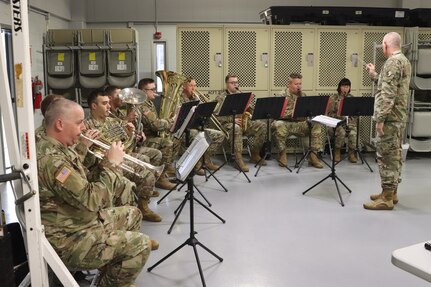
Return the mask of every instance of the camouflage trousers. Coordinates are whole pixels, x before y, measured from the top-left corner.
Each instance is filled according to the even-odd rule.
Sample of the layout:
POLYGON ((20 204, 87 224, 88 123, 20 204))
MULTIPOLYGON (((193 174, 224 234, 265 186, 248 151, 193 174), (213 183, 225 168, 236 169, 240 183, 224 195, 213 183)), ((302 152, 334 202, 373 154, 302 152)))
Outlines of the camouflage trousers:
MULTIPOLYGON (((112 207, 131 206, 136 206, 135 184, 125 177, 123 176, 118 176, 112 183, 114 187, 113 189, 114 193, 112 196, 112 207)), ((100 174, 101 170, 97 165, 91 168, 89 173, 87 177, 90 181, 96 181, 100 179, 100 174)))
POLYGON ((158 150, 161 151, 162 155, 162 163, 166 165, 164 166, 170 165, 172 164, 173 158, 173 148, 174 148, 172 139, 169 137, 152 137, 148 136, 144 144, 147 147, 153 148, 158 150))
MULTIPOLYGON (((339 126, 335 131, 335 148, 341 148, 343 147, 345 143, 345 139, 347 134, 345 126, 339 126)), ((357 132, 356 127, 352 127, 354 128, 350 128, 350 131, 348 137, 348 149, 352 151, 356 149, 356 142, 357 132)), ((328 133, 331 139, 334 137, 334 129, 329 127, 327 127, 328 133)))
POLYGON ((77 270, 99 269, 101 272, 100 281, 98 286, 121 287, 127 287, 134 283, 135 280, 141 271, 150 254, 150 241, 147 235, 140 233, 140 225, 142 218, 141 212, 136 207, 119 207, 101 210, 99 213, 100 224, 95 227, 86 229, 66 237, 75 237, 67 246, 67 250, 58 250, 62 259, 68 268, 77 270))
POLYGON ((144 146, 137 146, 136 148, 135 146, 134 152, 145 156, 149 159, 144 161, 153 165, 157 165, 157 166, 162 164, 162 155, 161 151, 155 148, 148 147, 144 146))
MULTIPOLYGON (((259 120, 255 120, 253 121, 249 120, 247 130, 243 131, 242 127, 236 124, 234 129, 235 137, 235 143, 234 145, 235 149, 235 153, 242 153, 243 149, 243 138, 242 140, 243 135, 249 137, 253 138, 252 144, 250 148, 253 151, 260 151, 263 146, 265 140, 266 134, 266 125, 265 121, 259 120)), ((229 140, 231 146, 232 144, 232 135, 233 123, 226 123, 228 124, 222 124, 229 136, 229 140)))
MULTIPOLYGON (((225 138, 224 134, 221 131, 213 129, 204 129, 205 132, 209 137, 211 141, 210 145, 207 150, 206 153, 212 155, 217 151, 219 150, 225 138)), ((194 140, 195 137, 199 131, 194 129, 191 130, 191 135, 194 140)))
MULTIPOLYGON (((302 137, 309 136, 310 132, 306 121, 298 122, 293 122, 276 120, 272 122, 271 128, 272 132, 273 140, 276 146, 280 150, 287 150, 287 138, 291 135, 302 137)), ((322 133, 320 124, 314 124, 313 122, 311 132, 311 150, 317 152, 322 149, 322 145, 321 136, 322 133)))
POLYGON ((376 140, 376 149, 377 163, 378 163, 381 181, 381 185, 383 189, 396 189, 401 181, 402 157, 402 140, 405 124, 398 122, 385 122, 384 127, 384 136, 377 136, 376 140))
MULTIPOLYGON (((135 192, 139 200, 140 199, 144 199, 149 200, 149 199, 153 192, 155 183, 155 177, 152 171, 144 167, 138 165, 134 163, 127 161, 123 162, 132 168, 133 168, 134 172, 126 171, 123 172, 124 176, 128 179, 136 184, 135 192)), ((149 162, 145 160, 146 156, 136 153, 131 153, 131 157, 132 156, 142 161, 149 162)))

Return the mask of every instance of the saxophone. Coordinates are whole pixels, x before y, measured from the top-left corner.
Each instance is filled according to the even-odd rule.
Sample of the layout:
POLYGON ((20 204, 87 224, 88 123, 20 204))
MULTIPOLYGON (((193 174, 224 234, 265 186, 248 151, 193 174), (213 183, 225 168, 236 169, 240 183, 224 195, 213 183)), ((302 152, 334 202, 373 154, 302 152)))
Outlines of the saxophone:
MULTIPOLYGON (((249 120, 251 120, 251 118, 253 109, 254 108, 249 105, 244 113, 242 114, 241 119, 242 126, 241 126, 243 134, 248 128, 249 120)), ((252 101, 255 96, 256 95, 252 94, 252 100, 249 102, 253 102, 252 101)), ((243 93, 237 88, 236 88, 239 93, 243 93)))

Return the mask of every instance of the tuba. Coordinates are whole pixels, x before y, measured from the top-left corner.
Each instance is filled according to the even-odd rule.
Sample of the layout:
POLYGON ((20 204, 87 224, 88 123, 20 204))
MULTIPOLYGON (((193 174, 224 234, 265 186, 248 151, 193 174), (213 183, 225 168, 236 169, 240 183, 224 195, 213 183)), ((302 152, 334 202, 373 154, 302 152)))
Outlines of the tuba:
POLYGON ((159 115, 161 119, 171 120, 175 116, 175 112, 180 102, 180 98, 182 91, 183 84, 186 79, 186 76, 172 71, 161 70, 156 72, 156 75, 161 79, 163 92, 159 115))

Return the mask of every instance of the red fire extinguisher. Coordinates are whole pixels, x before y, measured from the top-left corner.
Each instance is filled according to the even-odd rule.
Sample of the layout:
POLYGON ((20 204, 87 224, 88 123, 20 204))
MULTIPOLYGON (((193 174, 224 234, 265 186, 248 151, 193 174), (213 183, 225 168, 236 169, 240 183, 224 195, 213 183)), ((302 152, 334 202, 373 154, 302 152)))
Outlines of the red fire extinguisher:
POLYGON ((34 109, 40 109, 40 105, 42 100, 42 92, 43 84, 41 80, 40 81, 37 75, 33 80, 32 78, 32 87, 33 99, 33 103, 34 109))

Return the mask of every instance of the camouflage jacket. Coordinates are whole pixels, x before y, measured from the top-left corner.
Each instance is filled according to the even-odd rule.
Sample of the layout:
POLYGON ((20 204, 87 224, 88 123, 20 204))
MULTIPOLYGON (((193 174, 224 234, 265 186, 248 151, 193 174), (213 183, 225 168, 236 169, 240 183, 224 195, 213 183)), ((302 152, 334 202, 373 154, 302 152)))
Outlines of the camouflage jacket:
MULTIPOLYGON (((217 114, 220 110, 225 98, 229 94, 227 90, 226 90, 222 93, 217 95, 215 99, 218 103, 214 111, 214 114, 217 114)), ((222 125, 232 123, 232 117, 230 116, 218 116, 217 118, 222 125)), ((252 106, 254 94, 253 96, 252 94, 252 101, 251 99, 250 104, 245 111, 251 114, 253 113, 253 104, 252 106)), ((238 114, 237 113, 236 118, 242 118, 243 114, 238 114)), ((238 90, 236 93, 240 93, 242 92, 238 90)))
POLYGON ((87 129, 97 130, 101 132, 101 140, 105 142, 110 145, 113 141, 121 141, 124 145, 124 149, 127 154, 133 151, 136 145, 136 138, 134 133, 128 134, 123 122, 119 119, 110 117, 106 117, 105 120, 101 121, 96 119, 91 115, 86 119, 84 123, 87 129))
POLYGON ((377 122, 383 122, 387 121, 396 122, 407 122, 407 106, 409 91, 409 87, 411 75, 411 66, 409 61, 400 51, 394 53, 386 60, 379 76, 378 75, 377 90, 375 95, 374 112, 373 119, 377 122))
MULTIPOLYGON (((338 116, 338 112, 341 100, 344 98, 344 96, 340 96, 339 94, 335 94, 331 96, 330 95, 329 102, 327 113, 328 116, 338 119, 343 119, 346 117, 342 116, 338 116)), ((349 127, 352 128, 356 126, 356 121, 357 117, 349 117, 348 122, 349 127)), ((352 97, 354 96, 349 93, 345 97, 352 97)))
POLYGON ((143 104, 138 107, 142 115, 142 121, 144 134, 148 137, 159 137, 159 132, 168 131, 172 124, 170 120, 164 119, 160 119, 153 103, 151 100, 146 100, 143 104))
MULTIPOLYGON (((289 92, 288 88, 285 89, 277 94, 275 95, 278 96, 282 96, 287 98, 288 102, 285 110, 282 119, 293 122, 302 121, 307 120, 304 118, 293 119, 292 116, 295 107, 295 103, 298 96, 289 92)), ((307 95, 303 92, 302 91, 300 96, 305 96, 307 95)))
POLYGON ((88 171, 81 162, 80 157, 74 149, 65 147, 64 145, 49 136, 43 135, 37 145, 37 152, 38 174, 40 197, 40 206, 42 223, 45 227, 45 231, 51 243, 59 249, 67 248, 67 245, 73 243, 68 241, 73 239, 71 236, 79 237, 80 232, 86 230, 99 227, 101 223, 99 219, 100 213, 104 208, 111 207, 114 191, 114 182, 120 177, 122 177, 121 170, 115 167, 107 160, 102 160, 100 164, 100 176, 97 181, 89 182, 87 178, 88 171))

